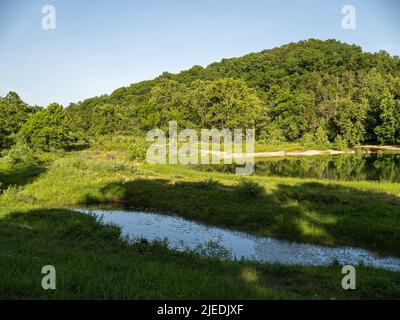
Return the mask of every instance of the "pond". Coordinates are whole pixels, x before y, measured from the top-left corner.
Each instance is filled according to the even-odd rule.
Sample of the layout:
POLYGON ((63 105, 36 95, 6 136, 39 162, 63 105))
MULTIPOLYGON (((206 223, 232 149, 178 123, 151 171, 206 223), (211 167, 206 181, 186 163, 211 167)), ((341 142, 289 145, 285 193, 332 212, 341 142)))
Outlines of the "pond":
MULTIPOLYGON (((392 182, 400 182, 400 154, 346 154, 329 156, 329 155, 262 159, 256 160, 254 174, 262 176, 275 176, 309 178, 351 180, 370 180, 392 182)), ((194 167, 201 171, 213 171, 235 173, 235 164, 232 165, 212 165, 208 166, 200 165, 194 167)))
POLYGON ((184 219, 179 217, 147 212, 119 210, 106 210, 74 209, 80 212, 102 217, 102 223, 110 223, 121 227, 122 235, 131 239, 144 238, 150 241, 167 238, 169 247, 181 251, 194 250, 211 242, 216 243, 231 252, 231 258, 252 260, 290 265, 326 265, 336 261, 343 265, 348 264, 355 265, 362 264, 394 271, 400 272, 400 258, 392 257, 378 257, 363 249, 348 247, 325 247, 317 245, 291 242, 264 237, 259 237, 241 232, 210 226, 184 219))

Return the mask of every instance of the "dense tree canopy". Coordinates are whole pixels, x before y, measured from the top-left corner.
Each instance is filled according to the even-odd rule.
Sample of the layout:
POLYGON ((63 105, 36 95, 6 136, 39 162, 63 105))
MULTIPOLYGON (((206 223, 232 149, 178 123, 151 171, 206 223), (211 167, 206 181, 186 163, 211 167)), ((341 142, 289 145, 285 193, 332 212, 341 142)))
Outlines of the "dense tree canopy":
POLYGON ((49 151, 53 149, 60 149, 65 147, 71 142, 70 131, 68 127, 64 108, 58 104, 54 103, 45 108, 31 115, 27 121, 21 128, 18 134, 21 141, 32 147, 41 149, 45 151, 49 151))
POLYGON ((192 97, 191 105, 193 110, 190 114, 194 115, 194 122, 202 128, 207 128, 211 127, 219 129, 250 128, 255 127, 257 118, 263 111, 263 104, 257 95, 256 90, 248 87, 246 83, 242 80, 236 80, 232 78, 222 78, 214 81, 195 81, 192 85, 192 97))
POLYGON ((198 128, 210 128, 227 129, 255 127, 257 115, 261 112, 263 102, 258 97, 255 90, 248 87, 244 81, 230 78, 223 78, 213 81, 197 80, 188 85, 180 83, 174 80, 164 79, 158 84, 154 86, 150 92, 148 102, 142 111, 142 124, 146 129, 157 128, 167 129, 169 121, 176 120, 181 127, 198 128))
MULTIPOLYGON (((290 141, 317 141, 321 143, 331 142, 341 146, 363 143, 374 143, 389 144, 400 143, 400 59, 384 52, 372 53, 363 52, 360 47, 331 40, 324 41, 311 39, 240 57, 222 60, 207 67, 195 66, 178 74, 164 73, 155 79, 141 82, 115 90, 112 94, 96 97, 71 105, 62 112, 39 111, 39 115, 31 116, 20 134, 25 140, 40 144, 56 141, 52 146, 61 146, 71 134, 63 132, 67 126, 77 139, 86 140, 103 134, 133 134, 157 127, 165 129, 171 120, 177 120, 179 127, 200 128, 255 128, 257 138, 271 142, 290 141), (47 123, 51 123, 52 130, 48 130, 47 123), (58 120, 53 119, 56 113, 58 120)), ((15 135, 27 119, 31 109, 13 92, 0 100, 0 147, 6 145, 6 138, 15 135)))
POLYGON ((400 97, 400 57, 392 57, 385 52, 365 53, 359 46, 346 44, 333 40, 322 41, 311 39, 311 40, 294 43, 237 58, 224 59, 205 68, 195 66, 178 74, 165 73, 153 80, 142 82, 116 90, 111 95, 87 100, 73 106, 70 112, 71 117, 87 108, 88 104, 110 104, 123 111, 122 115, 133 127, 145 130, 155 127, 165 127, 170 120, 177 120, 182 127, 256 127, 257 138, 272 141, 294 141, 312 137, 326 138, 333 142, 338 139, 350 145, 366 142, 379 143, 400 143, 399 101, 400 97))
POLYGON ((0 97, 0 150, 4 148, 8 147, 13 143, 15 139, 15 135, 19 130, 21 126, 25 123, 29 116, 29 113, 33 111, 27 104, 22 101, 18 95, 14 92, 9 92, 7 96, 3 98, 0 97))

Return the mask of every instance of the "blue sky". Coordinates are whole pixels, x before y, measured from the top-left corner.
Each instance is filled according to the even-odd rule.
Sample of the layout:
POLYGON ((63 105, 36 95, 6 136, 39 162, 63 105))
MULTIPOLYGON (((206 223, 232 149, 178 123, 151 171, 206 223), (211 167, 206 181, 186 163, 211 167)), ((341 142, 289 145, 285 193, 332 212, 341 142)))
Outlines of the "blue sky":
POLYGON ((345 42, 359 44, 364 50, 372 52, 384 50, 393 55, 400 55, 400 0, 303 0, 140 0, 0 0, 0 96, 4 96, 9 90, 16 91, 27 103, 45 106, 52 102, 58 102, 64 105, 90 97, 111 92, 119 87, 154 77, 165 71, 178 72, 196 64, 205 66, 215 61, 275 47, 290 42, 313 38, 325 39, 334 38, 345 42), (341 28, 342 6, 352 4, 356 10, 356 30, 346 30, 341 28), (44 30, 41 26, 42 15, 41 10, 48 3, 56 8, 56 30, 44 30))

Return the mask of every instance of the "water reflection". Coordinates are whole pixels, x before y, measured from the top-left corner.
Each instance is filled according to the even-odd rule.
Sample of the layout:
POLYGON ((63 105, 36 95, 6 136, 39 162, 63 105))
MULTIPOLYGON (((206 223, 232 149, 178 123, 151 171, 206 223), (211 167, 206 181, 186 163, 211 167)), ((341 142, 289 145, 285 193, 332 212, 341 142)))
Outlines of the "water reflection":
MULTIPOLYGON (((290 177, 313 178, 349 180, 372 180, 392 182, 400 182, 400 154, 370 154, 366 155, 354 154, 346 155, 324 156, 293 158, 275 159, 262 160, 256 161, 254 174, 264 176, 277 176, 290 177)), ((200 165, 194 167, 201 171, 215 171, 229 173, 235 173, 235 164, 230 165, 214 165, 204 166, 200 165)))
POLYGON ((361 263, 375 267, 396 271, 400 271, 400 258, 390 257, 382 258, 376 257, 366 250, 349 247, 340 247, 332 248, 309 244, 296 243, 264 237, 258 237, 241 232, 208 226, 178 217, 138 211, 106 210, 98 210, 76 209, 85 213, 92 213, 98 216, 103 216, 104 223, 111 223, 121 227, 122 235, 132 238, 144 238, 151 240, 167 238, 170 247, 183 251, 187 249, 194 249, 209 242, 217 242, 232 253, 233 257, 249 259, 260 261, 292 265, 296 264, 305 265, 325 265, 337 260, 342 264, 356 265, 361 263))

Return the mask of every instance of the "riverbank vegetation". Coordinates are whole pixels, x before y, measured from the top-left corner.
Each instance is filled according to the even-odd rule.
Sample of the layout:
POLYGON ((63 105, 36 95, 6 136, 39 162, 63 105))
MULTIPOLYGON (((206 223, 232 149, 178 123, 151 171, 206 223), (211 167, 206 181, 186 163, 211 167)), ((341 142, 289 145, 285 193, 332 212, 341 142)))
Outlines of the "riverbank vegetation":
MULTIPOLYGON (((368 249, 379 255, 400 256, 400 185, 391 180, 371 181, 364 179, 277 177, 269 173, 241 178, 224 168, 217 170, 192 166, 147 164, 144 160, 146 148, 145 131, 155 127, 166 128, 169 120, 176 120, 181 128, 256 128, 256 152, 339 149, 346 149, 360 143, 394 144, 400 142, 400 60, 383 52, 372 54, 362 52, 361 48, 334 41, 309 40, 212 64, 205 68, 197 66, 175 75, 165 73, 158 78, 118 89, 111 94, 89 99, 64 108, 56 103, 46 108, 26 105, 13 91, 0 100, 0 298, 200 298, 204 299, 289 298, 324 299, 339 298, 400 298, 400 273, 357 266, 357 291, 344 291, 341 286, 341 268, 338 263, 322 267, 285 266, 245 261, 223 261, 194 252, 179 253, 167 248, 162 242, 150 243, 142 240, 131 244, 120 238, 120 229, 103 225, 93 217, 72 211, 74 207, 100 205, 137 208, 175 214, 208 224, 286 240, 332 246, 353 246, 368 249), (57 269, 57 291, 41 290, 41 266, 53 263, 57 269)), ((392 177, 398 173, 392 170, 385 175, 392 177)))
MULTIPOLYGON (((330 245, 349 245, 363 247, 381 253, 399 255, 400 218, 399 203, 400 188, 399 183, 359 181, 343 181, 255 176, 240 178, 235 174, 215 172, 202 172, 189 167, 173 165, 150 165, 128 160, 126 153, 120 152, 80 151, 67 153, 49 164, 38 166, 19 167, 19 175, 24 179, 31 179, 37 177, 32 183, 18 187, 18 174, 2 173, 2 179, 5 183, 1 201, 2 207, 26 209, 45 207, 69 207, 79 205, 110 203, 140 208, 153 209, 179 214, 185 217, 208 223, 245 231, 260 235, 290 240, 330 245), (13 183, 6 182, 8 179, 14 179, 13 183)), ((7 167, 3 166, 2 172, 7 172, 7 167)), ((9 170, 14 170, 15 166, 8 166, 9 170)))
POLYGON ((340 288, 340 265, 321 267, 294 267, 242 262, 217 261, 199 257, 190 253, 180 254, 154 244, 129 245, 119 238, 117 229, 100 225, 93 219, 64 208, 95 205, 125 206, 172 213, 209 224, 222 226, 255 234, 289 240, 327 245, 348 245, 366 248, 378 254, 400 256, 398 245, 400 239, 399 184, 387 182, 351 181, 252 176, 244 180, 233 174, 217 172, 202 172, 190 167, 167 165, 150 165, 129 159, 127 151, 108 147, 106 151, 96 150, 94 146, 89 150, 34 154, 32 164, 21 159, 16 163, 1 160, 0 169, 1 193, 0 198, 1 266, 2 282, 0 296, 10 298, 46 297, 91 298, 308 298, 398 298, 400 281, 397 273, 358 267, 358 291, 346 292, 340 288), (60 270, 59 279, 63 279, 55 293, 44 292, 39 288, 40 264, 55 263, 60 270), (200 287, 195 285, 198 281, 203 283, 200 287))
POLYGON ((162 242, 150 243, 141 241, 130 245, 119 237, 120 231, 116 227, 100 225, 93 217, 62 209, 40 209, 0 216, 0 248, 0 298, 15 299, 165 299, 321 299, 398 298, 400 294, 400 273, 391 272, 363 267, 357 268, 357 290, 344 291, 341 287, 341 266, 335 264, 325 267, 284 266, 244 262, 221 261, 211 258, 204 259, 197 252, 180 253, 167 249, 162 242), (44 264, 51 264, 57 268, 57 290, 43 290, 40 285, 43 276, 40 272, 44 264))

